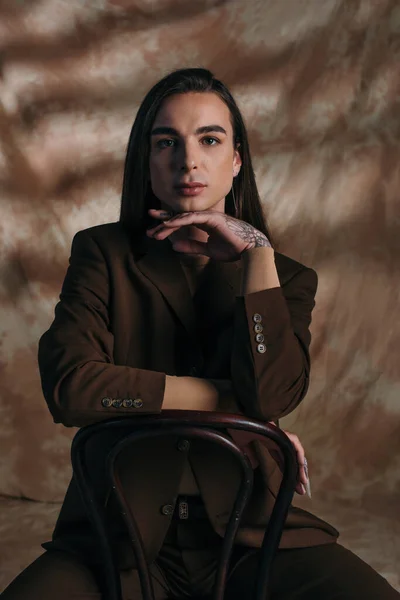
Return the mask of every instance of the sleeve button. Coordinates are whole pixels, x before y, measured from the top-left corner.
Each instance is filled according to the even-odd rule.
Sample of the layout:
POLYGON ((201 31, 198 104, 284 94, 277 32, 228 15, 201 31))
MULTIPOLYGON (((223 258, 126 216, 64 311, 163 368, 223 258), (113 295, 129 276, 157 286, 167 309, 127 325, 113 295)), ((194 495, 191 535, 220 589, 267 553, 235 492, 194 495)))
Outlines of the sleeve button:
POLYGON ((114 398, 112 401, 112 406, 116 408, 120 408, 122 404, 122 399, 118 398, 114 398))
POLYGON ((143 405, 143 400, 139 398, 137 398, 133 400, 133 406, 136 408, 141 408, 143 405))
POLYGON ((131 408, 133 404, 133 400, 130 398, 124 398, 122 402, 122 406, 125 408, 131 408))
POLYGON ((174 506, 171 504, 166 504, 161 507, 161 513, 166 516, 170 516, 173 514, 174 510, 174 506))
POLYGON ((259 313, 255 313, 253 316, 253 321, 256 323, 260 323, 262 320, 262 318, 260 314, 259 313))
POLYGON ((266 345, 261 343, 257 345, 257 351, 260 353, 265 353, 266 351, 266 345))
POLYGON ((264 335, 260 333, 258 333, 255 337, 256 341, 260 343, 263 342, 264 342, 264 335))
POLYGON ((112 399, 108 397, 104 397, 101 402, 102 406, 106 408, 112 406, 112 399))
POLYGON ((254 329, 255 333, 260 333, 264 330, 263 329, 262 325, 261 325, 257 323, 257 324, 254 325, 254 329))

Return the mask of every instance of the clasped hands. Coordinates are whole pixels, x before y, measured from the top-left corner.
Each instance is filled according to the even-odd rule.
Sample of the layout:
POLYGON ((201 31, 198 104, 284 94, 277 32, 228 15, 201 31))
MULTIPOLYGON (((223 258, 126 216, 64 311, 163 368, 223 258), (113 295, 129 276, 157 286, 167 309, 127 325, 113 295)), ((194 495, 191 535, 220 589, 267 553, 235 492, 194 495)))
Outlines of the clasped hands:
POLYGON ((206 242, 190 239, 171 240, 173 249, 179 252, 205 255, 215 260, 229 262, 238 260, 244 251, 261 246, 272 247, 267 237, 257 229, 244 221, 235 218, 215 210, 185 212, 176 214, 158 209, 149 209, 149 214, 156 219, 160 219, 162 223, 147 230, 147 235, 158 240, 164 239, 183 227, 194 226, 208 233, 208 238, 206 242))

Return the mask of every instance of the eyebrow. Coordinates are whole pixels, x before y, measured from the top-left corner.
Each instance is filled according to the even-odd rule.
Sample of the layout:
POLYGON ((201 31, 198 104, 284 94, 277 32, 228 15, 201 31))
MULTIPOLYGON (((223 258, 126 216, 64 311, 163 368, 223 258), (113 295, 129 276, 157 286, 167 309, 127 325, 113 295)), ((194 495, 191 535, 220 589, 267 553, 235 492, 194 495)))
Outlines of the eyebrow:
MULTIPOLYGON (((219 125, 214 124, 200 127, 195 130, 195 134, 198 135, 205 133, 215 132, 219 132, 228 135, 225 129, 219 125)), ((179 134, 177 130, 171 127, 166 126, 162 126, 156 128, 152 130, 151 135, 152 136, 163 134, 177 135, 178 136, 179 134)))

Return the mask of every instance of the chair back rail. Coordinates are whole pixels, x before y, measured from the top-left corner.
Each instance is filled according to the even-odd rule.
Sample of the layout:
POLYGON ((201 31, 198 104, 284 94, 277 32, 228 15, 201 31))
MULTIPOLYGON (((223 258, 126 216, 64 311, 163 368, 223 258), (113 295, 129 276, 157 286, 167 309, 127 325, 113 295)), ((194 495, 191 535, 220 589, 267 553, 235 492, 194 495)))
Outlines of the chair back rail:
POLYGON ((112 487, 125 522, 136 560, 141 585, 143 600, 154 600, 154 592, 139 528, 127 502, 115 468, 116 460, 124 448, 140 440, 170 435, 201 439, 222 445, 234 455, 240 466, 242 474, 241 483, 227 527, 223 542, 212 596, 213 600, 223 600, 229 562, 240 520, 251 494, 253 483, 253 472, 246 454, 221 430, 236 429, 258 434, 275 442, 282 452, 284 468, 280 488, 263 538, 253 600, 265 600, 267 596, 268 581, 272 560, 278 548, 284 524, 294 493, 297 474, 296 455, 290 440, 280 429, 271 424, 241 416, 231 414, 199 411, 165 410, 161 414, 112 419, 89 425, 79 430, 73 440, 71 448, 72 467, 86 511, 99 540, 105 567, 106 598, 110 600, 123 600, 119 573, 115 558, 112 553, 105 517, 105 511, 90 484, 90 477, 85 464, 85 450, 87 442, 96 434, 106 431, 118 431, 118 438, 108 453, 106 460, 106 475, 112 487))

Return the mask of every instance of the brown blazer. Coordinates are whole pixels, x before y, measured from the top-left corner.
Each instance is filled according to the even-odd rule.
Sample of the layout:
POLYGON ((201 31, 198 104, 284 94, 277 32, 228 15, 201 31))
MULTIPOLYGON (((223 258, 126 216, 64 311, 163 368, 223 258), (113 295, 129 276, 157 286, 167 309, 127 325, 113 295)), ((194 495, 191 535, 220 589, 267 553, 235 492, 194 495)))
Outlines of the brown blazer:
MULTIPOLYGON (((39 341, 39 363, 43 392, 55 422, 77 427, 118 416, 160 413, 167 374, 231 380, 238 404, 238 412, 257 419, 276 420, 292 411, 304 397, 308 389, 310 365, 309 346, 311 338, 309 328, 318 279, 314 271, 279 253, 275 253, 275 261, 281 286, 240 297, 241 261, 227 263, 210 261, 207 271, 207 281, 193 299, 181 264, 168 239, 160 241, 145 237, 133 241, 118 222, 79 231, 73 239, 70 262, 52 325, 39 341), (257 352, 253 316, 261 314, 267 352, 257 352)), ((153 559, 160 549, 171 519, 160 511, 162 505, 175 503, 182 474, 187 460, 191 464, 211 522, 216 532, 223 536, 240 478, 237 467, 226 454, 199 441, 192 441, 189 455, 178 450, 176 440, 162 440, 156 444, 148 442, 124 452, 118 465, 120 476, 140 526, 149 561, 153 559)), ((254 440, 251 447, 258 459, 253 493, 237 537, 239 543, 259 548, 282 474, 265 446, 254 440)), ((44 544, 45 548, 66 548, 98 562, 97 548, 72 477, 51 542, 44 544)), ((303 547, 337 541, 338 532, 332 526, 303 510, 291 507, 279 548, 303 547)), ((121 567, 132 567, 134 563, 110 489, 101 489, 100 455, 105 452, 111 440, 103 438, 94 444, 90 456, 93 475, 104 498, 121 567)))

